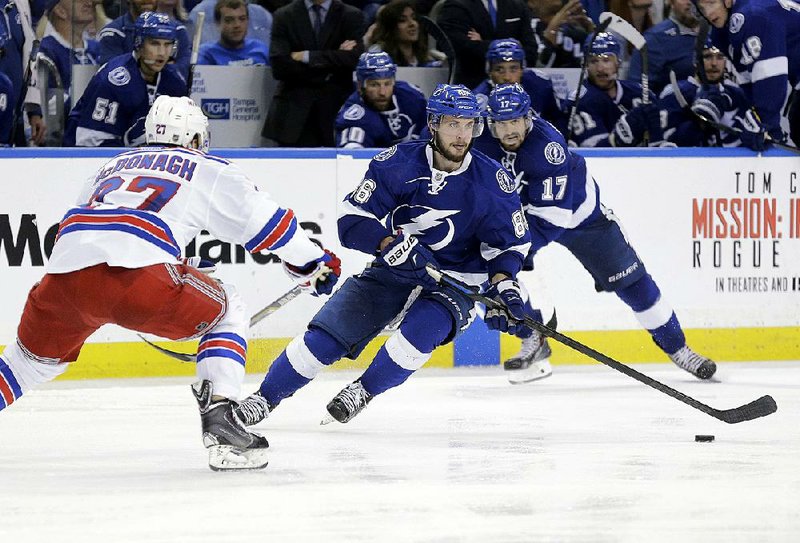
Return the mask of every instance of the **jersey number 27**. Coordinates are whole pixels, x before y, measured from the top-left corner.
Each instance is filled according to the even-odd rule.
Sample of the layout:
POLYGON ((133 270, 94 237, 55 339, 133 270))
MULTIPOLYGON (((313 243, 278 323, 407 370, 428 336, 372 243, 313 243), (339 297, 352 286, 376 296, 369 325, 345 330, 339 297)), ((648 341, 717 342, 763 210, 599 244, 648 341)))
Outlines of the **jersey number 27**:
POLYGON ((138 193, 142 194, 142 200, 136 209, 158 212, 174 197, 180 187, 179 183, 165 179, 147 176, 138 176, 128 182, 121 177, 117 176, 108 179, 99 184, 86 204, 90 206, 98 202, 104 203, 107 196, 113 191, 122 190, 132 193, 138 193))

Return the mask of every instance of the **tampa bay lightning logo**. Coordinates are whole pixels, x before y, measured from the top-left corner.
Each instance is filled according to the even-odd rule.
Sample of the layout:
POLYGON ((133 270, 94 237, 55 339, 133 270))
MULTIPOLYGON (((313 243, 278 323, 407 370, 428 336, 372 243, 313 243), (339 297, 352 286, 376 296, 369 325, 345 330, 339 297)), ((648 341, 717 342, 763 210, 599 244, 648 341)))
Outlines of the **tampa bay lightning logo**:
POLYGON ((547 144, 544 150, 544 154, 547 161, 554 165, 559 165, 563 163, 566 159, 566 154, 564 149, 559 143, 555 142, 551 142, 547 144))
POLYGON ((503 191, 509 194, 515 192, 516 188, 516 184, 515 180, 510 177, 505 171, 501 169, 496 172, 496 177, 498 184, 503 191))
POLYGON ((123 86, 130 82, 131 78, 130 72, 123 66, 120 66, 109 72, 108 77, 108 81, 112 84, 116 86, 123 86))
POLYGON ((361 105, 357 104, 353 104, 346 110, 343 116, 345 120, 352 121, 358 120, 364 117, 365 113, 365 109, 361 105))
POLYGON ((434 251, 440 250, 447 246, 453 240, 455 233, 455 225, 450 217, 458 214, 460 210, 442 210, 420 205, 401 205, 392 212, 391 219, 392 230, 402 229, 406 233, 417 236, 424 244, 434 251))
POLYGON ((396 144, 391 147, 382 151, 373 157, 373 160, 380 162, 384 161, 388 159, 394 155, 397 150, 396 144))
POLYGON ((738 33, 741 29, 745 21, 745 16, 741 13, 735 13, 731 15, 729 22, 729 32, 732 34, 738 33))

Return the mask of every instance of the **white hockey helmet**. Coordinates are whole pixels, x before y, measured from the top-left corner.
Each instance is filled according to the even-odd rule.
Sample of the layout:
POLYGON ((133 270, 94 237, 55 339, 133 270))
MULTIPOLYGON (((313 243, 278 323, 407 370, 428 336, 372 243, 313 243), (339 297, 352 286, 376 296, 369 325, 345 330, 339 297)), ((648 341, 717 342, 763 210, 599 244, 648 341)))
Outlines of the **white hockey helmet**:
POLYGON ((173 145, 190 148, 195 148, 205 153, 209 150, 210 136, 208 121, 206 116, 193 100, 187 97, 174 97, 162 95, 157 97, 150 109, 145 121, 146 144, 158 144, 173 145))

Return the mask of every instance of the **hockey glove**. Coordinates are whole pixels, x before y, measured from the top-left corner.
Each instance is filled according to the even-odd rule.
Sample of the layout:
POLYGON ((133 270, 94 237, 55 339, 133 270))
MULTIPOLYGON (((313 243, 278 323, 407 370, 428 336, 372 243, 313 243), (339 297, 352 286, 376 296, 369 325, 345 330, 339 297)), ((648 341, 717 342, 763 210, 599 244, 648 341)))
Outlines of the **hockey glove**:
POLYGON ((418 241, 416 237, 401 232, 397 237, 380 252, 380 260, 395 277, 402 283, 422 286, 431 290, 438 288, 438 283, 426 272, 426 265, 431 264, 438 269, 438 265, 432 252, 418 241))
POLYGON ((759 121, 754 111, 750 110, 742 116, 735 117, 735 125, 741 129, 739 137, 743 145, 757 152, 762 152, 769 148, 772 141, 783 142, 787 139, 780 126, 776 129, 768 131, 759 121))
POLYGON ((331 294, 333 288, 338 281, 341 271, 341 261, 334 253, 326 249, 323 256, 301 267, 295 266, 284 261, 283 264, 284 271, 296 282, 306 290, 310 291, 312 296, 327 295, 331 294))
POLYGON ((519 284, 514 279, 504 279, 490 286, 485 295, 500 303, 501 308, 488 309, 484 318, 488 328, 500 331, 523 338, 530 337, 533 331, 522 322, 525 315, 525 304, 519 284))
POLYGON ((619 147, 628 147, 638 145, 642 140, 645 132, 649 132, 649 136, 652 141, 659 141, 663 139, 663 133, 660 122, 660 109, 654 104, 643 104, 630 110, 626 114, 619 118, 613 130, 611 141, 614 146, 619 147))
POLYGON ((191 267, 207 275, 212 275, 217 269, 215 263, 211 261, 203 259, 199 256, 194 256, 183 259, 183 264, 189 267, 191 267))
POLYGON ((716 85, 712 86, 703 86, 697 93, 695 99, 690 108, 693 112, 699 116, 715 123, 721 123, 724 114, 734 108, 731 96, 722 90, 716 85))

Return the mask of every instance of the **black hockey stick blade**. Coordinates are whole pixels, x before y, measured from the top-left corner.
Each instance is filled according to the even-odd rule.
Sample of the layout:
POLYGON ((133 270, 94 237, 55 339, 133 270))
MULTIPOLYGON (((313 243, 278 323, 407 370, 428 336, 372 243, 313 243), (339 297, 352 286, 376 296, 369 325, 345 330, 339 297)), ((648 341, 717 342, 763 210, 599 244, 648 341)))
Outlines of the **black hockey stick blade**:
MULTIPOLYGON (((303 288, 298 284, 252 316, 250 320, 250 327, 252 327, 262 320, 282 307, 291 301, 303 292, 303 288)), ((197 354, 184 353, 164 348, 148 340, 142 334, 136 334, 149 345, 164 354, 168 356, 184 362, 197 363, 197 354)))
MULTIPOLYGON (((733 424, 751 420, 773 414, 777 409, 777 404, 771 396, 765 396, 747 404, 736 408, 725 410, 719 410, 705 404, 595 350, 527 316, 524 320, 525 324, 535 330, 573 349, 636 380, 726 423, 733 424)), ((480 294, 472 287, 428 265, 427 270, 430 276, 441 285, 446 285, 463 293, 473 300, 483 304, 489 309, 503 309, 503 304, 480 294)))

